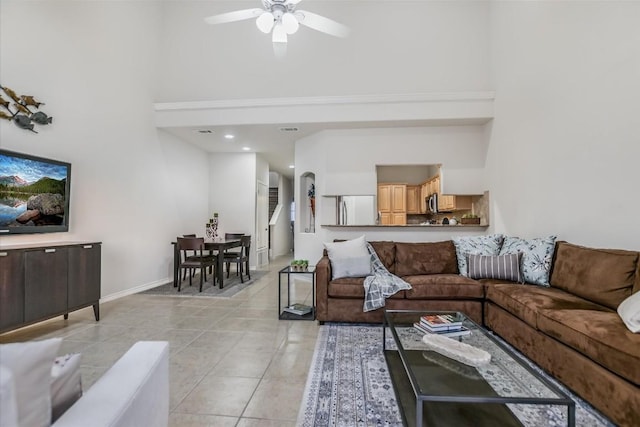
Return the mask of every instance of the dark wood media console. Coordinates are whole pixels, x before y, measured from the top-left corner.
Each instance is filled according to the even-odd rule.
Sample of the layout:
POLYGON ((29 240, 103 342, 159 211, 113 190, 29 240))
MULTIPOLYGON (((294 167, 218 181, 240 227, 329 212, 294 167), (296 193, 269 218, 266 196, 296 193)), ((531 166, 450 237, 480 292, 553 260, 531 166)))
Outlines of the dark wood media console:
POLYGON ((67 319, 70 312, 92 305, 96 321, 99 321, 99 301, 101 293, 101 242, 62 242, 62 243, 4 246, 0 246, 0 333, 15 329, 60 315, 67 319))

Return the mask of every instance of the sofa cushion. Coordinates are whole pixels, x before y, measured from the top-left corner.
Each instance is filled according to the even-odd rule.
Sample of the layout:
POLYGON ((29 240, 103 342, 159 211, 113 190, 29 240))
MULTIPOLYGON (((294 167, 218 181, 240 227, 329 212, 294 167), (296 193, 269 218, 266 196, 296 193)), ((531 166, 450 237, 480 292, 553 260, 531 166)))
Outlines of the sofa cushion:
POLYGON ((493 279, 506 280, 514 282, 522 282, 523 278, 521 270, 521 263, 522 253, 511 254, 496 256, 473 255, 471 254, 467 255, 467 259, 468 277, 475 279, 493 279))
POLYGON ((342 261, 348 258, 363 258, 370 255, 367 248, 364 235, 354 239, 330 243, 324 243, 329 258, 332 264, 332 279, 339 278, 342 271, 342 261), (337 269, 335 265, 338 262, 337 269))
POLYGON ((76 353, 57 357, 55 359, 51 371, 51 394, 52 422, 54 422, 70 407, 82 396, 81 374, 80 369, 81 354, 76 353))
POLYGON ((50 425, 51 419, 51 398, 50 394, 51 374, 51 368, 57 352, 62 342, 61 338, 52 338, 52 339, 4 344, 0 345, 0 364, 11 371, 14 381, 19 425, 37 427, 50 425))
POLYGON ((560 241, 557 246, 555 259, 551 279, 551 286, 564 290, 615 310, 624 299, 631 295, 634 284, 638 261, 638 252, 588 248, 560 241))
POLYGON ((500 251, 500 255, 522 253, 522 272, 524 281, 528 283, 544 286, 549 286, 549 279, 555 246, 556 236, 549 236, 544 238, 524 239, 517 237, 505 237, 500 251))
POLYGON ((453 238, 453 242, 455 246, 459 273, 464 276, 468 276, 467 269, 467 254, 494 256, 499 254, 504 236, 500 234, 494 234, 492 235, 468 236, 453 238))
POLYGON ((378 257, 385 267, 390 273, 395 274, 396 243, 391 241, 373 241, 369 242, 375 251, 378 257))
POLYGON ((538 326, 539 330, 580 352, 603 366, 634 383, 640 386, 640 335, 634 334, 627 329, 614 311, 606 310, 557 309, 551 310, 544 309, 539 311, 538 326))
POLYGON ((473 298, 482 299, 484 295, 483 285, 479 282, 469 278, 456 274, 431 274, 425 275, 407 276, 403 277, 413 288, 406 291, 406 299, 466 299, 473 298))
POLYGON ((332 277, 335 279, 349 277, 365 277, 371 274, 371 255, 355 257, 338 258, 331 261, 332 271, 332 277))
MULTIPOLYGON (((364 299, 365 295, 363 286, 364 278, 341 278, 330 281, 328 285, 328 289, 327 291, 330 298, 353 298, 364 299)), ((405 291, 402 290, 387 298, 405 298, 405 291)))
POLYGON ((509 283, 497 283, 489 281, 484 281, 485 286, 486 298, 531 326, 537 329, 537 315, 540 310, 545 309, 564 309, 607 310, 605 307, 599 305, 558 289, 544 287, 533 285, 524 285, 509 283))
POLYGON ((636 292, 622 302, 617 308, 617 312, 627 328, 634 333, 640 333, 640 292, 636 292))
POLYGON ((441 242, 417 243, 396 243, 396 257, 395 274, 401 277, 415 275, 438 274, 457 274, 458 272, 456 253, 455 247, 452 241, 443 241, 441 242))
POLYGON ((11 370, 7 367, 0 365, 0 426, 7 427, 18 427, 18 413, 15 389, 15 382, 11 370))

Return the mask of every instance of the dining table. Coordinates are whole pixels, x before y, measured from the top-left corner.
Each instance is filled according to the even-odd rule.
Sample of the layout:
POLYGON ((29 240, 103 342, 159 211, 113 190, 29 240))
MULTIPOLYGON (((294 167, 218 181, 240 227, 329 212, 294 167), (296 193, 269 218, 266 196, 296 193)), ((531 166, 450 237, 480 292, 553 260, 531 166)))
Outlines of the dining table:
MULTIPOLYGON (((217 239, 213 240, 205 238, 204 245, 204 250, 211 252, 217 252, 217 256, 216 277, 218 281, 220 289, 223 289, 224 283, 224 276, 223 272, 224 268, 224 252, 228 249, 241 246, 241 239, 217 239)), ((174 287, 178 287, 178 280, 180 280, 179 265, 180 267, 180 257, 177 242, 172 242, 174 250, 174 282, 173 280, 174 287)), ((215 285, 215 279, 214 281, 214 287, 215 285)))

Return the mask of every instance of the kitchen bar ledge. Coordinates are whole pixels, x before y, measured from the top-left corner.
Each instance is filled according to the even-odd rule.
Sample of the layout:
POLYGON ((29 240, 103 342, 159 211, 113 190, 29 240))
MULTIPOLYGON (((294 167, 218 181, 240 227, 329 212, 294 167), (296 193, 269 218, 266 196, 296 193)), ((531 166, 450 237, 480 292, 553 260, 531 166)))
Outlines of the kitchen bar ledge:
POLYGON ((451 229, 486 229, 490 224, 458 224, 454 225, 444 224, 436 224, 428 225, 414 224, 392 225, 337 225, 325 224, 320 227, 329 228, 373 228, 377 229, 384 228, 401 228, 440 229, 444 228, 451 229))

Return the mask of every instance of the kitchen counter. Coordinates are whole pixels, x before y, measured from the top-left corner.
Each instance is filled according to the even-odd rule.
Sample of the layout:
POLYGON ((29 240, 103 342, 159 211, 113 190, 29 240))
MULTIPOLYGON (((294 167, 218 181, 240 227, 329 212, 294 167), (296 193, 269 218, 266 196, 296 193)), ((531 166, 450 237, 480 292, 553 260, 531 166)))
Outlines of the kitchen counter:
POLYGON ((328 224, 326 225, 321 225, 321 227, 332 228, 409 228, 432 229, 443 229, 441 228, 453 229, 486 228, 490 225, 488 224, 458 224, 454 225, 446 224, 447 225, 439 224, 424 225, 418 224, 394 225, 332 225, 328 224))

